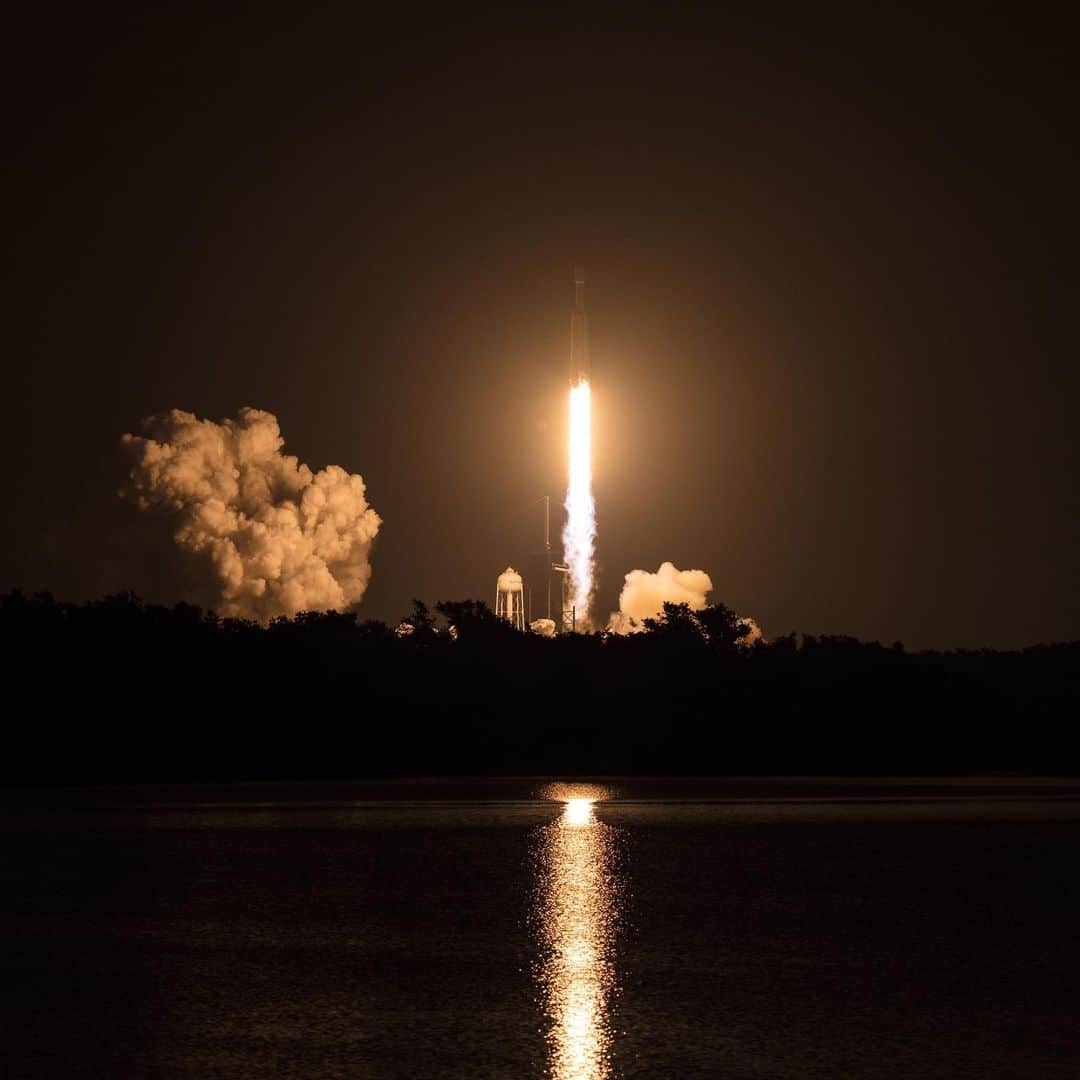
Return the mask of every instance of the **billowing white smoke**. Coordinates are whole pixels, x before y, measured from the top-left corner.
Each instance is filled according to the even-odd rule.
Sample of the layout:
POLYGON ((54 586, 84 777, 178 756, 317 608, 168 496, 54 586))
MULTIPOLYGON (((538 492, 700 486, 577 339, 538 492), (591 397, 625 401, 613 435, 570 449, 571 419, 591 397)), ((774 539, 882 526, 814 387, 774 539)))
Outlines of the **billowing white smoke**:
POLYGON ((145 421, 148 437, 125 434, 122 441, 131 458, 129 485, 119 493, 143 509, 158 509, 176 518, 175 543, 206 562, 213 586, 201 590, 221 615, 267 621, 275 616, 345 608, 360 601, 371 577, 370 550, 382 520, 366 503, 363 478, 334 465, 315 473, 294 456, 282 454, 283 441, 276 418, 268 412, 244 407, 235 418, 215 423, 177 409, 145 421))
POLYGON ((712 580, 706 572, 699 570, 680 571, 670 562, 663 562, 656 573, 640 570, 634 570, 625 575, 624 585, 619 598, 619 611, 612 615, 608 628, 617 633, 630 633, 640 628, 645 619, 658 617, 662 614, 664 603, 687 604, 694 612, 707 606, 706 594, 713 589, 712 580))
MULTIPOLYGON (((664 603, 687 604, 692 611, 698 611, 708 606, 707 594, 714 588, 710 576, 702 570, 679 571, 671 562, 663 562, 655 573, 642 570, 634 570, 625 575, 624 585, 619 598, 619 611, 611 614, 607 630, 619 634, 630 634, 642 630, 645 619, 661 617, 664 603)), ((738 644, 749 645, 762 638, 761 630, 752 619, 741 617, 751 628, 738 644)))

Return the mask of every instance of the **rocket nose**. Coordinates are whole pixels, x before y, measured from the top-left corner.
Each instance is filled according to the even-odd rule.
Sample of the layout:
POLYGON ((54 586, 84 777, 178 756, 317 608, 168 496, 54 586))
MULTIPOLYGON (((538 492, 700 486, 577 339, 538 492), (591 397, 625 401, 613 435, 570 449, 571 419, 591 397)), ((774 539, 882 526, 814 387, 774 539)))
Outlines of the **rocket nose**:
POLYGON ((584 285, 585 281, 584 267, 580 265, 576 266, 574 271, 575 279, 575 284, 580 285, 584 285))

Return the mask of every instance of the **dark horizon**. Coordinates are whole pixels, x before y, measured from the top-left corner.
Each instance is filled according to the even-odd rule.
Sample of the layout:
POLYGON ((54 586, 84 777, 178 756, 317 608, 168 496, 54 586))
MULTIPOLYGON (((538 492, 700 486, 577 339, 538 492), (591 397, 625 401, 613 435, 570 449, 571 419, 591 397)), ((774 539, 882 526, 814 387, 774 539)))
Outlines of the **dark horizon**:
POLYGON ((14 475, 0 554, 0 585, 80 600, 127 588, 170 603, 184 596, 167 531, 114 497, 125 476, 116 444, 148 415, 179 407, 216 421, 249 404, 277 415, 289 451, 315 469, 334 463, 362 475, 383 523, 360 616, 396 623, 412 602, 473 596, 491 603, 497 575, 540 530, 535 499, 563 497, 565 384, 574 263, 586 265, 595 403, 600 615, 614 610, 624 573, 668 561, 709 572, 720 600, 776 637, 795 630, 931 648, 1019 646, 1080 638, 1080 506, 1077 493, 1076 191, 1068 34, 1032 14, 978 19, 823 14, 767 21, 682 12, 574 20, 473 12, 405 25, 384 14, 361 22, 46 13, 24 6, 9 17, 6 324, 10 337, 5 456, 14 475))

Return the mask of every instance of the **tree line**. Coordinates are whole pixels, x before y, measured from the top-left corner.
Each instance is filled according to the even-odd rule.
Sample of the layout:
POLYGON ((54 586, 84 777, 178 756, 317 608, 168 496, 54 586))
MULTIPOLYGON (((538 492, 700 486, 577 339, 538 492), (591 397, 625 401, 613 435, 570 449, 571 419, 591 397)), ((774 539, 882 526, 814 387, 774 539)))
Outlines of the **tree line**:
POLYGON ((1080 642, 1032 646, 1023 650, 914 651, 845 636, 792 635, 746 644, 747 625, 722 603, 697 612, 670 603, 636 635, 572 634, 551 639, 512 628, 481 601, 417 602, 396 628, 346 612, 307 612, 263 625, 219 616, 191 605, 155 606, 127 592, 78 605, 14 591, 0 598, 0 635, 8 688, 0 772, 8 784, 86 783, 163 780, 305 779, 417 774, 861 774, 1076 773, 1080 642))

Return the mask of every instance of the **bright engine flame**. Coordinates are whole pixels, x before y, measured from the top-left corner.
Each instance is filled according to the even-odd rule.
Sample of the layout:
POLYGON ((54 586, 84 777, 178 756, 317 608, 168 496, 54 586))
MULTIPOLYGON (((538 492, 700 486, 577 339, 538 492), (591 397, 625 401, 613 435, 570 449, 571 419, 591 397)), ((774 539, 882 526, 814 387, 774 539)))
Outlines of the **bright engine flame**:
POLYGON ((564 552, 570 579, 570 601, 575 610, 576 625, 587 629, 594 583, 593 579, 596 530, 595 507, 592 491, 592 469, 591 394, 589 382, 582 377, 569 391, 568 484, 565 503, 567 518, 563 533, 564 552))

